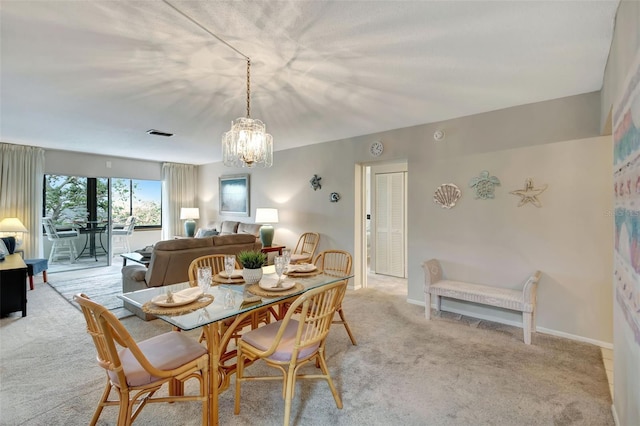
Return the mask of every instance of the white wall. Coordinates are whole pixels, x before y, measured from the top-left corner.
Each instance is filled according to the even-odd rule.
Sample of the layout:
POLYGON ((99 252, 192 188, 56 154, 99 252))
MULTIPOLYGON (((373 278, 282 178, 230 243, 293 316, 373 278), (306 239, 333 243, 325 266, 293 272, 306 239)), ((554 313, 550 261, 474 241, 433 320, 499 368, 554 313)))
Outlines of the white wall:
MULTIPOLYGON (((451 279, 491 284, 509 288, 520 288, 532 271, 541 270, 543 274, 538 289, 538 327, 550 331, 585 337, 596 343, 612 343, 611 252, 613 247, 611 222, 612 150, 610 137, 600 137, 435 160, 428 169, 411 170, 412 179, 422 183, 418 190, 426 196, 417 198, 410 213, 410 223, 416 223, 421 217, 424 225, 410 232, 413 238, 411 267, 415 275, 421 274, 420 262, 432 257, 441 259, 445 275, 451 279), (476 199, 473 189, 468 186, 469 179, 478 175, 484 169, 500 179, 501 185, 496 188, 495 200, 476 199), (454 182, 464 194, 452 210, 441 209, 429 196, 439 184, 454 182), (524 187, 526 178, 533 178, 534 187, 549 186, 540 196, 541 209, 529 204, 517 207, 521 198, 508 193, 524 187)), ((473 312, 477 316, 521 324, 521 315, 509 311, 505 312, 444 299, 444 309, 473 312)), ((409 298, 419 300, 424 296, 420 287, 412 286, 409 298)))
MULTIPOLYGON (((429 257, 443 258, 449 276, 474 279, 512 287, 520 284, 533 269, 541 269, 539 325, 547 330, 607 345, 612 342, 611 319, 611 257, 613 232, 606 214, 611 207, 611 145, 608 139, 589 139, 599 135, 599 93, 592 93, 451 120, 277 152, 271 169, 228 169, 219 163, 200 166, 199 176, 201 223, 218 219, 217 179, 220 174, 251 173, 251 217, 228 217, 253 223, 255 207, 278 207, 281 221, 275 227, 275 241, 293 247, 300 233, 308 230, 322 233, 319 249, 340 248, 355 253, 354 230, 356 204, 354 165, 407 161, 409 193, 408 210, 408 300, 421 304, 424 278, 420 264, 429 257), (488 169, 503 180, 498 199, 484 202, 473 200, 465 185, 483 169, 488 169), (541 197, 544 204, 541 210, 531 206, 516 208, 518 199, 506 192, 522 188, 527 177, 533 177, 536 184, 550 184, 549 190, 541 197), (455 180, 465 193, 460 205, 445 213, 431 200, 438 185, 455 180), (374 158, 369 155, 369 144, 380 139, 386 145, 382 157, 374 158), (314 173, 322 176, 322 189, 314 192, 309 183, 314 173), (440 127, 448 134, 443 142, 434 142, 432 135, 440 127), (340 203, 329 203, 329 194, 334 191, 342 195, 340 203)), ((503 321, 520 321, 509 313, 494 311, 490 313, 503 321)))
MULTIPOLYGON (((635 338, 633 332, 629 326, 619 305, 614 303, 614 413, 619 425, 640 425, 640 344, 635 338)), ((640 51, 640 1, 621 1, 617 14, 613 40, 606 68, 602 93, 602 103, 600 120, 604 129, 610 126, 609 115, 613 105, 621 94, 626 82, 627 75, 631 69, 633 63, 640 51)))

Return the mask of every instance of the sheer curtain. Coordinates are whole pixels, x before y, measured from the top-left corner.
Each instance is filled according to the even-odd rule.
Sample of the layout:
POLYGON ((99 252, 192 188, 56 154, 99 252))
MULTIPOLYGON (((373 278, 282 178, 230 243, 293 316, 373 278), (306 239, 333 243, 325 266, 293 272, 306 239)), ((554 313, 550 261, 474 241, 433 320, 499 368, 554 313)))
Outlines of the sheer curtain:
POLYGON ((30 232, 25 234, 21 248, 24 252, 24 258, 42 257, 41 236, 41 223, 43 180, 44 176, 45 151, 41 148, 3 143, 0 143, 0 220, 7 217, 17 217, 30 232))
POLYGON ((180 209, 183 207, 197 207, 197 166, 193 165, 170 163, 163 163, 162 170, 162 220, 163 224, 162 231, 162 240, 171 239, 175 235, 182 234, 182 224, 180 218, 180 209))

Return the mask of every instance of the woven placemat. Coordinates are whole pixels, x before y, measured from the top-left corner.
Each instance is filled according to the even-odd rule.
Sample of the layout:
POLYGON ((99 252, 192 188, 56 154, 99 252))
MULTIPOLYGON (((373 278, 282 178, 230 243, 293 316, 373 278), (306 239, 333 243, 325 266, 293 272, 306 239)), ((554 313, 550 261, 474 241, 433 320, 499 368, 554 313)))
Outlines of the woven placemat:
POLYGON ((260 287, 259 284, 253 284, 246 290, 258 296, 267 297, 267 298, 274 297, 284 296, 296 293, 304 289, 303 285, 299 283, 295 283, 293 287, 287 290, 279 291, 268 291, 260 287))
POLYGON ((242 277, 238 278, 232 278, 229 282, 229 279, 218 274, 217 274, 212 277, 214 282, 224 284, 244 284, 245 282, 243 278, 242 277))
POLYGON ((285 276, 292 277, 303 278, 318 275, 323 273, 324 272, 316 268, 316 270, 309 272, 288 272, 290 273, 285 272, 285 276))
POLYGON ((190 312, 206 306, 213 302, 214 298, 213 294, 203 294, 200 298, 193 302, 185 305, 173 307, 161 307, 154 304, 150 301, 145 303, 142 307, 143 312, 156 315, 178 315, 190 312))

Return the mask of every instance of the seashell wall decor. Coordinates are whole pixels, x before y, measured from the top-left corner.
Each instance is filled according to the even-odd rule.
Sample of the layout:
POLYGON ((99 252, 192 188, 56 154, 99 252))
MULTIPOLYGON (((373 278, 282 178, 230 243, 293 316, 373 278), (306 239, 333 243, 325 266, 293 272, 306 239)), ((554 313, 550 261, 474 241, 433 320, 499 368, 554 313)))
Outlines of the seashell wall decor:
POLYGON ((450 209, 455 206, 456 202, 461 196, 461 190, 454 184, 450 183, 448 184, 443 184, 437 188, 434 194, 433 199, 435 203, 446 209, 450 209))

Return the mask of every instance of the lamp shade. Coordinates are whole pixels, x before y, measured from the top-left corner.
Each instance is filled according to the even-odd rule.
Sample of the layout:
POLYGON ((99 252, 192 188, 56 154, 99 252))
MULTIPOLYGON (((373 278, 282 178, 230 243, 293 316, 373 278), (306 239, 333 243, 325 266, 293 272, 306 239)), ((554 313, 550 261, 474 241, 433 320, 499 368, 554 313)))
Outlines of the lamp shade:
POLYGON ((23 224, 18 218, 4 218, 0 223, 0 232, 28 232, 27 228, 23 224))
POLYGON ((190 219, 199 219, 199 208, 181 208, 180 214, 180 218, 181 220, 190 219))
POLYGON ((255 223, 268 224, 278 223, 278 210, 274 208, 257 208, 256 211, 255 223))

